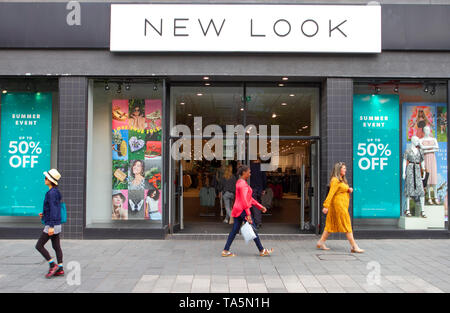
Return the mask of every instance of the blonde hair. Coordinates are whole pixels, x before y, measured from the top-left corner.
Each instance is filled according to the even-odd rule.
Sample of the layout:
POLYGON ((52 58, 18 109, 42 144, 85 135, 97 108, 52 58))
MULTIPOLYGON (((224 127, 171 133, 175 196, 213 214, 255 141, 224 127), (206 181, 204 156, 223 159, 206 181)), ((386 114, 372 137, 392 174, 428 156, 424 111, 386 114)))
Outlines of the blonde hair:
POLYGON ((229 179, 232 177, 232 166, 230 165, 228 165, 225 170, 224 173, 224 178, 228 180, 229 179))
POLYGON ((348 184, 347 180, 345 176, 341 177, 341 170, 343 166, 346 166, 344 162, 339 162, 334 165, 331 173, 330 182, 331 184, 331 181, 334 177, 338 179, 341 182, 348 184))

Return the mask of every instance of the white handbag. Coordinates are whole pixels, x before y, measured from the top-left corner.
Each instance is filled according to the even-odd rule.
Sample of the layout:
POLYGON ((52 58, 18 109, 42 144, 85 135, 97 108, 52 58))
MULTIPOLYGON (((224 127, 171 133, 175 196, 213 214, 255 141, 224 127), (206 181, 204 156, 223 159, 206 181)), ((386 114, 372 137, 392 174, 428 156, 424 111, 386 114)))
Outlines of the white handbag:
POLYGON ((247 243, 257 237, 252 226, 247 222, 240 228, 240 232, 246 242, 247 243))

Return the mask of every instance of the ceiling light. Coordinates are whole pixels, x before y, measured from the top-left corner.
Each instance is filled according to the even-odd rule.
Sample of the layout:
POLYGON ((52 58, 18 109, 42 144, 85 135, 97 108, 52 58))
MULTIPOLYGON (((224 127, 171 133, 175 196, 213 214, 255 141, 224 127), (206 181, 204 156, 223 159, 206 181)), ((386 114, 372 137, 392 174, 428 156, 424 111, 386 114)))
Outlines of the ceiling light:
POLYGON ((128 82, 125 86, 125 90, 129 91, 131 88, 130 84, 128 82))
POLYGON ((304 129, 308 128, 308 126, 303 126, 305 127, 301 127, 304 129))
POLYGON ((430 90, 430 95, 434 95, 436 91, 436 88, 434 84, 431 91, 430 90))
POLYGON ((376 94, 378 94, 381 90, 381 88, 377 86, 375 89, 376 94))
POLYGON ((212 84, 208 83, 205 83, 205 86, 210 86, 212 84))
POLYGON ((208 76, 204 76, 203 79, 205 80, 209 80, 209 77, 208 76))
POLYGON ((5 89, 1 91, 3 92, 1 93, 6 94, 7 92, 7 90, 5 89))
POLYGON ((279 87, 283 87, 286 86, 282 83, 279 83, 278 85, 279 87))
POLYGON ((203 94, 201 93, 197 93, 197 96, 203 96, 203 94))
POLYGON ((239 109, 242 111, 244 111, 244 108, 239 109))
POLYGON ((110 87, 108 83, 106 81, 105 86, 105 90, 108 91, 110 90, 110 87))
POLYGON ((288 96, 293 97, 295 96, 295 94, 291 94, 288 96))
POLYGON ((180 102, 180 105, 185 105, 185 102, 180 102))
POLYGON ((192 114, 190 113, 186 114, 189 116, 192 116, 192 114))
POLYGON ((397 87, 396 85, 393 90, 394 90, 395 93, 398 93, 399 89, 398 85, 397 87))
POLYGON ((117 93, 120 94, 121 92, 121 84, 118 84, 118 86, 117 93))
POLYGON ((426 85, 423 91, 427 93, 429 90, 428 86, 426 85))
POLYGON ((280 104, 283 106, 286 106, 288 104, 284 102, 280 104))
POLYGON ((276 118, 277 116, 274 112, 272 115, 272 118, 276 118))
POLYGON ((286 77, 283 77, 282 80, 284 81, 286 81, 290 78, 286 77))
POLYGON ((158 89, 158 87, 156 83, 154 83, 153 88, 154 91, 157 91, 158 89))

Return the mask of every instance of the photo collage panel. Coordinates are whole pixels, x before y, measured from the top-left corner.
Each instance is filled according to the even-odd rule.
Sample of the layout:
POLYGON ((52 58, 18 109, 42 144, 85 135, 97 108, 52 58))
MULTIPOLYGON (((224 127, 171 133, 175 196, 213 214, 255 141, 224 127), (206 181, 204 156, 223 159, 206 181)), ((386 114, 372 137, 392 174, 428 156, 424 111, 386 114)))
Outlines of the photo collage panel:
POLYGON ((161 100, 137 99, 117 99, 112 101, 112 170, 113 174, 112 181, 112 220, 162 220, 162 203, 161 186, 162 164, 161 147, 162 125, 161 120, 162 104, 161 100))

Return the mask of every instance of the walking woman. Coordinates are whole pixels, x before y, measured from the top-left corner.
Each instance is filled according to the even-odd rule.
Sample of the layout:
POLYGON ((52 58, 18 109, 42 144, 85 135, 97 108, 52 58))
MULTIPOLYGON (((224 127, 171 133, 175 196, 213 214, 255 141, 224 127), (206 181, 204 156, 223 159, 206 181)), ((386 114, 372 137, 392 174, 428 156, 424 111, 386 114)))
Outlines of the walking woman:
MULTIPOLYGON (((236 184, 236 196, 234 205, 231 214, 234 219, 233 229, 230 233, 224 249, 222 252, 223 257, 235 256, 235 254, 229 251, 231 245, 243 222, 246 220, 251 224, 253 223, 250 210, 251 206, 255 206, 264 213, 268 210, 253 198, 252 197, 252 190, 247 181, 250 176, 250 170, 248 166, 242 165, 238 169, 237 173, 239 178, 236 184)), ((273 249, 264 249, 261 243, 258 234, 256 234, 255 243, 260 253, 260 256, 269 256, 273 251, 273 249)))
POLYGON ((55 169, 51 169, 50 171, 44 172, 45 178, 45 184, 49 187, 49 191, 46 193, 43 207, 43 211, 40 215, 45 225, 44 229, 35 247, 39 251, 49 264, 49 270, 45 277, 50 278, 53 276, 64 276, 63 263, 63 255, 60 244, 60 234, 62 230, 61 223, 61 195, 58 189, 58 182, 61 177, 60 173, 55 169), (48 240, 51 240, 52 246, 56 253, 57 263, 55 261, 44 247, 48 240))
POLYGON ((363 253, 365 250, 360 249, 356 243, 353 236, 349 212, 348 211, 350 196, 354 189, 349 187, 346 177, 346 167, 344 162, 335 163, 331 176, 330 183, 330 189, 327 197, 323 205, 323 213, 327 215, 325 229, 320 240, 318 241, 317 246, 318 249, 329 250, 325 245, 325 241, 328 239, 329 233, 333 233, 337 232, 346 233, 346 236, 350 243, 352 253, 363 253))

